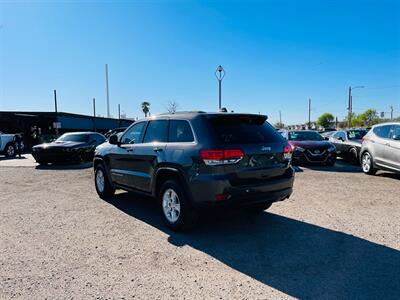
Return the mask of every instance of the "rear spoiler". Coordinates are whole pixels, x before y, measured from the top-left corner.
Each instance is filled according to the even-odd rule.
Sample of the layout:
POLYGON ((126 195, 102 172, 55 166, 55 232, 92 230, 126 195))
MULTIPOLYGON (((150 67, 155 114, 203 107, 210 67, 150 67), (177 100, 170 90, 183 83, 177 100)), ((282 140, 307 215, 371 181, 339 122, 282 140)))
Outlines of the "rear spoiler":
POLYGON ((259 124, 259 125, 263 124, 267 121, 268 117, 266 115, 246 114, 233 114, 227 113, 229 114, 223 114, 207 115, 207 117, 212 123, 217 124, 238 124, 242 123, 247 124, 259 124))

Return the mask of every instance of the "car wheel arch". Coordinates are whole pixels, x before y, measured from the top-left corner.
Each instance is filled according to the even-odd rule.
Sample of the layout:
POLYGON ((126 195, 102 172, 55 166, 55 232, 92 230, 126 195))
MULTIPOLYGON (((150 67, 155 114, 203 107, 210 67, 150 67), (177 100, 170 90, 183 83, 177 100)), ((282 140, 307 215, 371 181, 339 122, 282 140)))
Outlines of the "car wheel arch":
POLYGON ((190 193, 187 184, 188 184, 184 177, 183 172, 178 167, 174 166, 164 166, 157 168, 157 169, 154 174, 154 179, 152 185, 152 193, 154 197, 157 197, 160 190, 163 184, 164 183, 169 180, 176 180, 177 182, 182 184, 183 189, 189 197, 190 200, 191 198, 190 193))

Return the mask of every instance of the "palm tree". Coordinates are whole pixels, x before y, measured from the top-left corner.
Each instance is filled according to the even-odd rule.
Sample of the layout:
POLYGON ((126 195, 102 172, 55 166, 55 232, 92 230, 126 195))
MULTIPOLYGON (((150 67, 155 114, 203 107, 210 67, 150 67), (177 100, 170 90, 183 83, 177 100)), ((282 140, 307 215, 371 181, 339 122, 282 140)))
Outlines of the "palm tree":
POLYGON ((150 110, 150 103, 146 101, 145 101, 141 103, 141 107, 143 112, 144 112, 146 118, 150 110))

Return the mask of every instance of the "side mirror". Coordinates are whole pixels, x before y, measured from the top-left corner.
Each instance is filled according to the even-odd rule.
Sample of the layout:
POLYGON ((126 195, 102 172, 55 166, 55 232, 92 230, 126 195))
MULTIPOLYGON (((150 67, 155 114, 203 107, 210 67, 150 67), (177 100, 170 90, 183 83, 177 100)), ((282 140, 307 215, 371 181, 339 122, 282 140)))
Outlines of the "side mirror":
POLYGON ((112 134, 109 138, 109 143, 113 145, 119 145, 119 140, 118 136, 114 134, 113 136, 112 134))
POLYGON ((342 137, 338 137, 338 140, 342 141, 343 143, 344 141, 344 139, 342 137))
POLYGON ((329 137, 325 137, 324 139, 328 141, 329 139, 329 137))

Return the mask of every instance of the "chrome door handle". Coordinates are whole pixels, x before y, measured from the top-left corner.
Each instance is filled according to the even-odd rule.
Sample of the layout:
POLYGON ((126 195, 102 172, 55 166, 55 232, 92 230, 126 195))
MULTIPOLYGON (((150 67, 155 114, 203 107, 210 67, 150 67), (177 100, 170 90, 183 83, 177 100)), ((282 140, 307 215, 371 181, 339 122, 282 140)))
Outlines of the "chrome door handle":
POLYGON ((153 150, 155 152, 159 152, 163 151, 163 149, 158 147, 154 147, 153 150))

